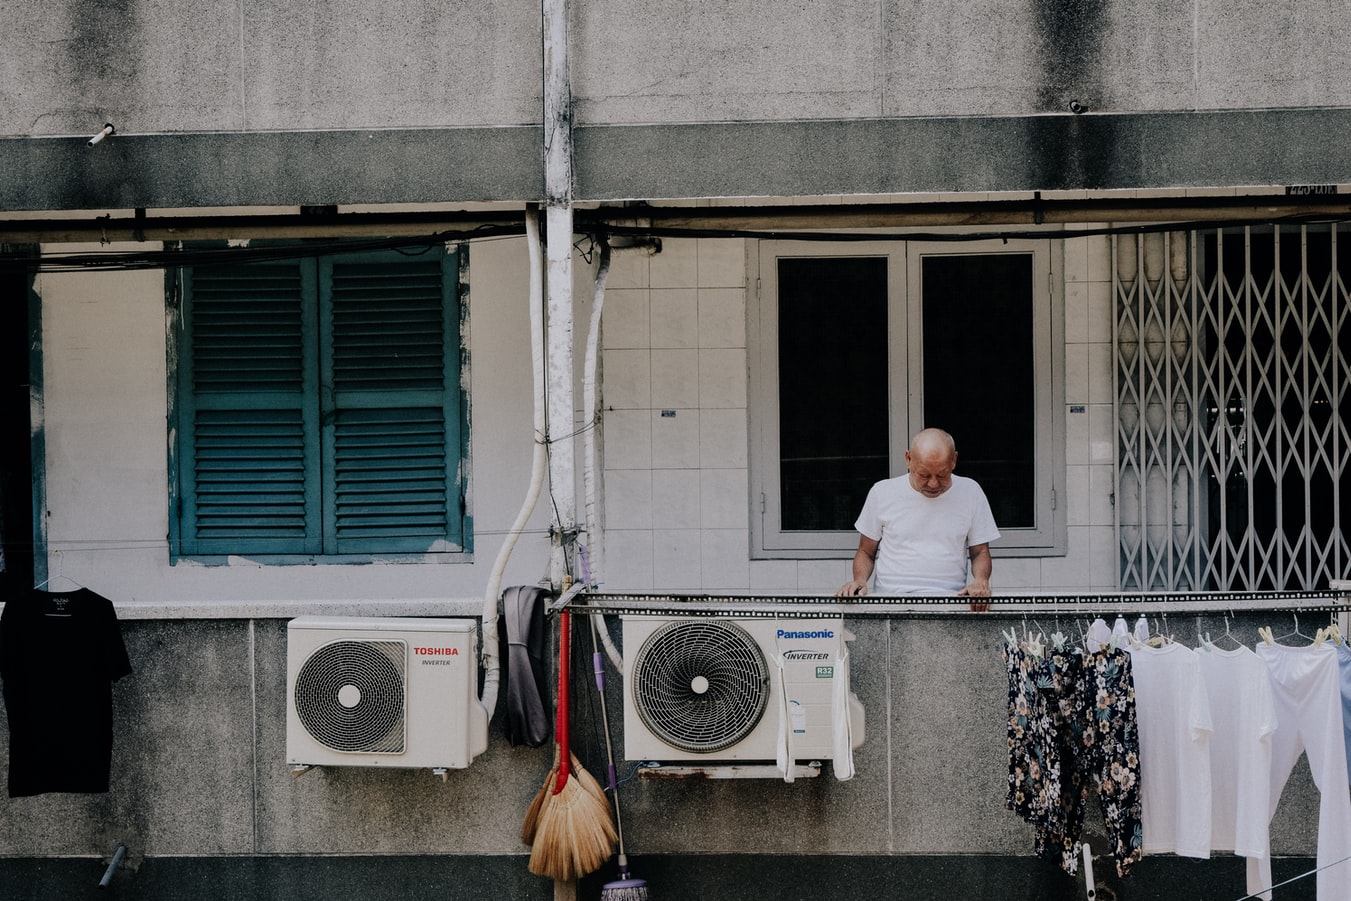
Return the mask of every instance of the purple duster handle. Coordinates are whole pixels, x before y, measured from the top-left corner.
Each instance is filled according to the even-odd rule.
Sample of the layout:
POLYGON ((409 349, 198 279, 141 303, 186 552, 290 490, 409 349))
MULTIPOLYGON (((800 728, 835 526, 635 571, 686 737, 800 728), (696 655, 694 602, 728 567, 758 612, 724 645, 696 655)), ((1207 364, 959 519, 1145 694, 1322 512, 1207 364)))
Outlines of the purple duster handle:
MULTIPOLYGON (((598 650, 593 653, 593 665, 597 687, 603 700, 605 685, 605 679, 603 657, 602 653, 598 650)), ((616 768, 612 760, 607 765, 608 786, 613 797, 617 789, 617 779, 616 768)))

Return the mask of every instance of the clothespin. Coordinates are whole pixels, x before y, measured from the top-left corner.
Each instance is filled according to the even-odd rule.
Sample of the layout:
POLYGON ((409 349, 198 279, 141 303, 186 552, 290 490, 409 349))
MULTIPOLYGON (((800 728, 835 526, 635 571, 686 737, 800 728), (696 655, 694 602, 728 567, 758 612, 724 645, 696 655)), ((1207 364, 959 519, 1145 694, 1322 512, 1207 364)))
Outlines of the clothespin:
POLYGON ((1316 631, 1313 647, 1317 648, 1321 646, 1322 644, 1328 637, 1327 630, 1321 628, 1316 631))
POLYGON ((1258 630, 1259 637, 1266 642, 1266 644, 1270 646, 1274 645, 1274 641, 1272 635, 1272 628, 1268 626, 1266 627, 1259 627, 1258 630))

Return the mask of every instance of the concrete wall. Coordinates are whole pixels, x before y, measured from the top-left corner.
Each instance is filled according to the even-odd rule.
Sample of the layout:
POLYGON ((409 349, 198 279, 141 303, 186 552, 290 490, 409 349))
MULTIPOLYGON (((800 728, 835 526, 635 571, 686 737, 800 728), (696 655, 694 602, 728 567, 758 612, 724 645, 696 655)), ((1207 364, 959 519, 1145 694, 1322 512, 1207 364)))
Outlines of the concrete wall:
MULTIPOLYGON (((855 0, 826 6, 753 0, 735 4, 596 1, 571 5, 572 70, 579 122, 587 125, 950 116, 1015 116, 1065 111, 1072 98, 1099 112, 1351 107, 1350 50, 1333 37, 1351 25, 1351 10, 1331 0, 1280 8, 1261 3, 1220 2, 1083 4, 1056 0, 1012 0, 957 9, 906 0, 855 0)), ((0 120, 5 136, 91 135, 108 118, 128 134, 521 125, 538 122, 541 75, 539 3, 471 4, 401 0, 374 8, 359 3, 107 4, 78 0, 39 4, 8 0, 2 10, 11 26, 0 59, 0 120)))
MULTIPOLYGON (((124 620, 122 628, 136 673, 116 685, 113 789, 106 795, 51 795, 8 800, 0 833, 0 886, 13 876, 16 898, 82 897, 57 888, 99 878, 97 865, 75 866, 79 859, 107 857, 120 840, 130 848, 129 868, 115 877, 126 898, 175 898, 159 871, 176 872, 178 891, 205 898, 311 897, 315 885, 332 885, 322 869, 361 863, 340 889, 349 898, 378 898, 404 884, 402 897, 482 898, 474 873, 492 872, 503 898, 550 897, 550 883, 527 874, 519 824, 550 763, 551 750, 509 747, 495 722, 488 752, 444 781, 425 771, 326 768, 293 779, 285 762, 285 621, 281 620, 124 620), (279 894, 309 867, 313 886, 279 894), (34 876, 32 859, 66 859, 34 876), (410 873, 426 873, 426 884, 406 885, 410 873), (212 883, 209 874, 239 882, 212 883)), ((998 633, 1009 621, 960 614, 940 621, 853 619, 853 686, 867 708, 867 740, 856 755, 857 777, 838 783, 825 765, 820 777, 787 784, 777 780, 677 781, 634 779, 621 789, 627 845, 638 875, 655 866, 667 875, 660 897, 763 898, 767 885, 779 885, 803 853, 819 856, 806 884, 772 896, 844 898, 887 870, 914 887, 907 897, 943 898, 963 884, 963 897, 1009 898, 1007 878, 1034 897, 1064 897, 1076 884, 1031 857, 1032 829, 1004 808, 1007 701, 998 633), (693 883, 721 872, 731 883, 684 895, 681 869, 693 883)), ((1276 854, 1309 856, 1315 843, 1317 794, 1302 763, 1283 798, 1272 830, 1276 854)), ((591 773, 604 774, 603 742, 589 677, 575 682, 573 746, 591 773)), ((1178 860, 1148 856, 1124 884, 1131 897, 1177 897, 1178 860)), ((1242 894, 1242 870, 1229 855, 1187 863, 1182 876, 1232 898, 1242 894)), ((1106 848, 1100 813, 1093 805, 1083 834, 1098 855, 1106 848)), ((623 753, 617 719, 622 681, 612 678, 607 687, 618 750, 623 753)), ((7 733, 0 731, 0 774, 7 756, 7 733)), ((1250 635, 1255 620, 1235 624, 1236 634, 1250 635)), ((1174 623, 1179 638, 1190 639, 1189 623, 1174 623)), ((575 663, 585 675, 586 648, 579 648, 575 663)), ((1095 868, 1111 884, 1107 859, 1095 868)))
MULTIPOLYGON (((918 2, 672 4, 601 2, 571 5, 570 53, 578 196, 589 200, 1351 183, 1345 147, 1351 132, 1351 89, 1343 75, 1350 51, 1332 37, 1346 28, 1351 12, 1333 1, 1282 8, 1263 3, 1087 4, 1058 0, 1009 0, 960 11, 918 2)), ((372 9, 363 4, 111 5, 75 0, 46 5, 11 0, 1 8, 12 25, 0 42, 0 204, 0 210, 87 210, 241 205, 533 200, 541 198, 541 8, 527 2, 480 7, 406 0, 372 9), (110 120, 118 134, 92 154, 83 141, 110 120)))
POLYGON ((274 131, 521 124, 537 121, 541 64, 538 5, 527 3, 483 5, 405 0, 379 6, 306 2, 225 4, 194 2, 169 6, 147 3, 103 4, 89 0, 39 5, 13 0, 2 7, 9 23, 0 74, 9 86, 1 102, 4 135, 42 136, 92 134, 108 119, 126 133, 274 131), (90 116, 101 120, 89 130, 90 116))

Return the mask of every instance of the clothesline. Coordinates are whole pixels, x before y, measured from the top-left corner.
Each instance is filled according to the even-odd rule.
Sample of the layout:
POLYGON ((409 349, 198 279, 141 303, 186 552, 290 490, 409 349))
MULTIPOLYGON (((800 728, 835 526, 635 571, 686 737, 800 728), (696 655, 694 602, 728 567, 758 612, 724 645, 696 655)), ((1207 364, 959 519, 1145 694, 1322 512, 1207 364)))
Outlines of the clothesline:
POLYGON ((1246 894, 1235 901, 1250 901, 1261 898, 1274 890, 1294 883, 1314 875, 1323 870, 1337 866, 1351 860, 1351 855, 1322 866, 1317 866, 1305 872, 1260 890, 1254 893, 1246 894))
POLYGON ((977 599, 990 607, 987 612, 971 613, 972 598, 951 596, 867 596, 841 599, 832 595, 774 595, 687 593, 626 593, 580 592, 551 605, 551 613, 565 606, 573 612, 630 615, 674 615, 694 617, 781 617, 816 618, 844 616, 894 618, 938 618, 956 616, 1092 615, 1119 614, 1141 615, 1351 612, 1351 592, 1340 590, 1315 591, 1120 593, 1011 595, 977 599))

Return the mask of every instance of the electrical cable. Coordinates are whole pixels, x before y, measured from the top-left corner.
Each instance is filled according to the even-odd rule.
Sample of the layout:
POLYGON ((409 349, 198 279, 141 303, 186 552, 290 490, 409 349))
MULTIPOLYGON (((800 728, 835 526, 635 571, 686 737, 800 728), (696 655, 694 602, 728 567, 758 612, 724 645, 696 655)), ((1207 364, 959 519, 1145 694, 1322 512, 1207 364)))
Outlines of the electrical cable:
MULTIPOLYGON (((1337 216, 1326 212, 1231 218, 1198 219, 1072 229, 1029 226, 977 231, 920 231, 891 229, 832 231, 665 226, 660 224, 622 225, 596 218, 578 216, 576 232, 595 242, 598 235, 634 238, 729 238, 836 243, 875 241, 969 242, 997 240, 1060 240, 1087 237, 1268 226, 1329 225, 1351 222, 1350 210, 1337 216)), ((27 255, 18 252, 0 253, 0 271, 21 270, 32 272, 119 271, 287 260, 385 249, 396 250, 413 247, 519 237, 525 233, 523 223, 483 225, 472 229, 441 231, 420 235, 358 239, 302 241, 298 243, 115 252, 27 255)))

